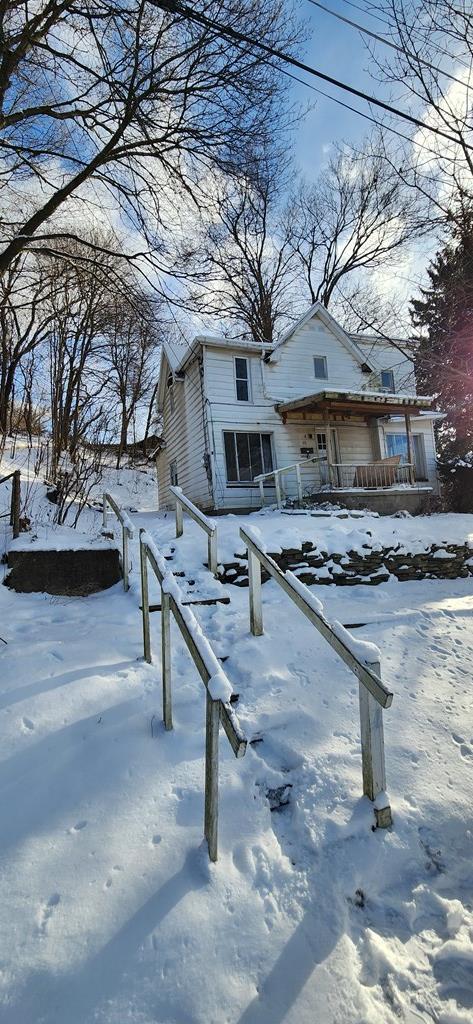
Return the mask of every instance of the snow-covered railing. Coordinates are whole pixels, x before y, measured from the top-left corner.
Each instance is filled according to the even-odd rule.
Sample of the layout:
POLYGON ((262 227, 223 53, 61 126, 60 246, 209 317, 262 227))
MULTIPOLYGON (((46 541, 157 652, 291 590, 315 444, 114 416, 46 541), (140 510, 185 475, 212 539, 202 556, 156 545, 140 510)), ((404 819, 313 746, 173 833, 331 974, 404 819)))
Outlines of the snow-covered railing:
POLYGON ((121 524, 122 530, 122 567, 124 588, 126 592, 129 588, 129 578, 130 566, 128 541, 134 537, 134 527, 129 517, 125 511, 120 508, 112 496, 108 492, 103 492, 103 530, 107 530, 107 505, 111 508, 121 524))
POLYGON ((323 613, 323 605, 300 580, 290 571, 283 572, 276 563, 263 549, 260 542, 251 529, 240 528, 240 536, 248 549, 250 628, 253 635, 258 636, 263 634, 263 622, 261 588, 261 571, 262 567, 280 586, 330 645, 359 680, 359 691, 362 755, 363 793, 375 803, 376 822, 379 827, 388 827, 392 822, 391 812, 386 790, 383 718, 382 711, 392 705, 393 694, 381 681, 380 652, 374 644, 357 640, 338 622, 330 623, 323 613))
POLYGON ((148 562, 151 567, 161 587, 161 640, 163 719, 166 731, 172 729, 171 664, 171 617, 172 613, 206 689, 205 803, 204 834, 207 841, 210 860, 216 861, 218 853, 218 761, 219 727, 220 721, 237 759, 245 755, 247 743, 230 702, 232 688, 230 683, 191 609, 183 603, 181 591, 173 574, 169 570, 163 557, 151 538, 144 530, 140 530, 140 553, 144 657, 147 662, 152 662, 151 649, 148 583, 148 562))
POLYGON ((280 468, 258 475, 254 477, 254 482, 259 484, 262 507, 264 504, 264 482, 274 477, 274 483, 276 494, 277 507, 281 509, 283 497, 282 476, 287 473, 295 471, 297 480, 298 501, 302 504, 303 495, 301 471, 301 467, 318 462, 326 462, 328 457, 316 455, 288 466, 280 468))
POLYGON ((217 527, 215 522, 199 510, 186 496, 180 487, 176 486, 170 486, 170 492, 174 495, 176 502, 176 537, 183 535, 183 513, 185 512, 204 530, 208 537, 208 566, 213 575, 217 575, 218 558, 217 553, 217 527))
POLYGON ((12 487, 10 509, 6 514, 10 516, 10 524, 13 529, 13 538, 18 538, 20 531, 20 517, 21 495, 21 477, 20 470, 15 470, 0 480, 0 485, 6 482, 10 479, 12 480, 12 487))
POLYGON ((366 488, 371 489, 393 487, 401 485, 415 485, 414 467, 411 463, 396 464, 388 459, 381 461, 364 464, 333 463, 330 467, 330 485, 336 489, 362 489, 366 488))

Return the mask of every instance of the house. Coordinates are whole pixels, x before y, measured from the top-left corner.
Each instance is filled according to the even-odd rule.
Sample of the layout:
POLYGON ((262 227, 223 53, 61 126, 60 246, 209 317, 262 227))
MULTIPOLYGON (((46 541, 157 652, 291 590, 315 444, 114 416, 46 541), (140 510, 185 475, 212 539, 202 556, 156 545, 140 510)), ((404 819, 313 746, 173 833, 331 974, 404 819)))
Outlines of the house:
POLYGON ((395 343, 376 337, 348 334, 321 304, 317 303, 275 344, 205 335, 195 337, 191 345, 164 344, 161 360, 158 405, 163 417, 164 446, 157 457, 160 508, 173 506, 170 484, 178 485, 201 510, 248 511, 276 501, 282 486, 287 497, 335 501, 354 508, 370 507, 383 513, 404 509, 414 512, 425 506, 427 497, 438 490, 433 422, 438 414, 432 412, 431 399, 416 394, 413 364, 395 343), (293 466, 285 474, 278 471, 293 466))

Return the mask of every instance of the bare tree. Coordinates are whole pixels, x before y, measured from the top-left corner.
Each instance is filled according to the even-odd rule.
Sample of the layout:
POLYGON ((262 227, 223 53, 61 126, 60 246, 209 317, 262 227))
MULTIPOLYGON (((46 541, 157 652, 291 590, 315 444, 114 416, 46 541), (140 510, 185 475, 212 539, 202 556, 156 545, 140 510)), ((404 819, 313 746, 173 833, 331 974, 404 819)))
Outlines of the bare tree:
POLYGON ((284 190, 287 183, 287 169, 278 158, 267 158, 254 168, 252 174, 227 178, 218 190, 212 217, 206 228, 206 236, 195 258, 202 287, 193 289, 193 301, 198 310, 209 315, 217 315, 221 322, 249 335, 258 342, 272 342, 287 322, 293 308, 295 264, 288 228, 283 215, 284 190))
POLYGON ((386 163, 379 151, 379 139, 366 140, 359 151, 338 148, 328 167, 314 184, 303 184, 292 200, 289 214, 292 227, 292 243, 311 301, 321 301, 327 308, 349 275, 351 281, 365 271, 392 265, 399 260, 415 235, 424 230, 424 224, 418 217, 415 196, 405 189, 397 174, 386 163))
POLYGON ((48 303, 54 287, 46 270, 34 255, 22 255, 13 260, 6 273, 0 279, 0 433, 4 438, 8 430, 13 404, 16 377, 21 366, 46 339, 53 315, 48 303))
POLYGON ((401 94, 403 107, 424 120, 428 126, 448 134, 451 142, 443 135, 436 138, 431 132, 416 129, 412 139, 415 144, 405 145, 395 159, 388 153, 387 158, 392 169, 398 172, 403 182, 414 188, 423 199, 431 220, 450 223, 454 220, 461 226, 473 201, 473 115, 472 98, 473 76, 473 41, 471 5, 464 0, 453 3, 449 0, 415 0, 408 4, 392 0, 379 0, 372 6, 388 27, 384 30, 397 49, 387 52, 385 48, 371 47, 373 74, 401 94))
POLYGON ((223 37, 210 23, 236 24, 251 37, 264 37, 266 43, 291 50, 300 32, 285 0, 204 0, 197 11, 174 0, 128 0, 120 5, 111 0, 80 4, 73 0, 48 0, 32 5, 23 0, 6 0, 0 7, 0 185, 3 201, 0 273, 4 272, 21 253, 35 244, 55 252, 64 233, 83 238, 77 204, 118 207, 144 243, 124 251, 125 256, 149 260, 163 267, 162 228, 171 221, 186 198, 198 202, 209 170, 244 167, 249 143, 253 148, 270 139, 281 120, 284 87, 273 62, 255 48, 223 37), (64 228, 64 214, 70 214, 70 200, 74 200, 75 229, 64 228))
POLYGON ((127 451, 128 433, 130 425, 140 403, 152 394, 156 394, 158 371, 157 359, 158 335, 156 322, 152 311, 144 296, 136 294, 132 305, 126 300, 118 296, 110 312, 110 322, 107 327, 105 345, 103 357, 108 390, 119 409, 119 442, 116 467, 119 468, 122 456, 127 451))

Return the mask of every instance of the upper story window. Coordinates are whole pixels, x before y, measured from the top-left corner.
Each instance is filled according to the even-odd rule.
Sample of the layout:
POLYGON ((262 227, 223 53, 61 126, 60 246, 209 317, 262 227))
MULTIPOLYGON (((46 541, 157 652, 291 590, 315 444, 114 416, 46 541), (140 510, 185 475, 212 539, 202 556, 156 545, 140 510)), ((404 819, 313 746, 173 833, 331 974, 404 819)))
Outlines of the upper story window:
POLYGON ((250 387, 249 366, 248 359, 241 357, 235 357, 235 372, 236 396, 238 401, 248 402, 251 401, 250 387))
POLYGON ((320 379, 327 379, 328 375, 327 364, 327 360, 326 356, 314 356, 314 374, 315 378, 320 379))
POLYGON ((394 373, 392 369, 381 370, 381 385, 382 389, 388 391, 386 392, 394 393, 395 389, 394 378, 394 373))

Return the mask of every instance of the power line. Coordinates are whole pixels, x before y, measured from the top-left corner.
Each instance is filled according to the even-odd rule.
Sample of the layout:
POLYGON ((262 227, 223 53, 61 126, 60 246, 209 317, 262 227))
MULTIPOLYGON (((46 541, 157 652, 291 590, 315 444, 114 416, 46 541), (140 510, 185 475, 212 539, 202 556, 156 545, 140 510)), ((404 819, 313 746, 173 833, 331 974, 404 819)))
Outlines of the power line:
MULTIPOLYGON (((439 153, 403 133, 391 126, 384 124, 374 117, 363 112, 306 81, 283 68, 279 68, 280 72, 289 78, 316 93, 330 100, 340 106, 354 113, 378 127, 386 130, 433 156, 438 160, 440 159, 439 153)), ((450 183, 444 179, 437 178, 436 180, 446 185, 450 185, 450 183)), ((452 162, 456 162, 453 157, 446 157, 442 155, 443 160, 447 159, 452 162)), ((434 180, 426 175, 420 175, 428 180, 434 180)))
POLYGON ((469 85, 443 69, 437 67, 428 61, 417 55, 411 53, 392 41, 372 31, 368 28, 332 10, 317 0, 308 0, 309 3, 342 22, 356 29, 362 33, 387 46, 403 55, 414 59, 434 72, 439 73, 467 89, 469 85))
MULTIPOLYGON (((371 9, 354 2, 354 0, 341 0, 343 2, 385 25, 389 30, 393 30, 393 23, 388 19, 383 17, 376 13, 371 9)), ((447 57, 452 60, 452 55, 446 50, 435 43, 429 37, 429 45, 439 53, 447 57)), ((426 36, 420 33, 419 30, 411 27, 409 30, 410 35, 416 34, 422 42, 426 43, 426 36)), ((467 63, 458 55, 454 58, 465 67, 469 69, 472 65, 467 63)))
MULTIPOLYGON (((258 49, 283 62, 292 66, 328 83, 413 124, 420 128, 457 145, 459 140, 436 126, 428 125, 413 115, 399 109, 390 104, 332 77, 268 44, 253 38, 231 26, 224 25, 174 0, 154 0, 154 5, 164 11, 182 16, 186 20, 191 21, 213 30, 219 35, 258 49)), ((473 153, 473 146, 463 141, 463 147, 473 153)))

